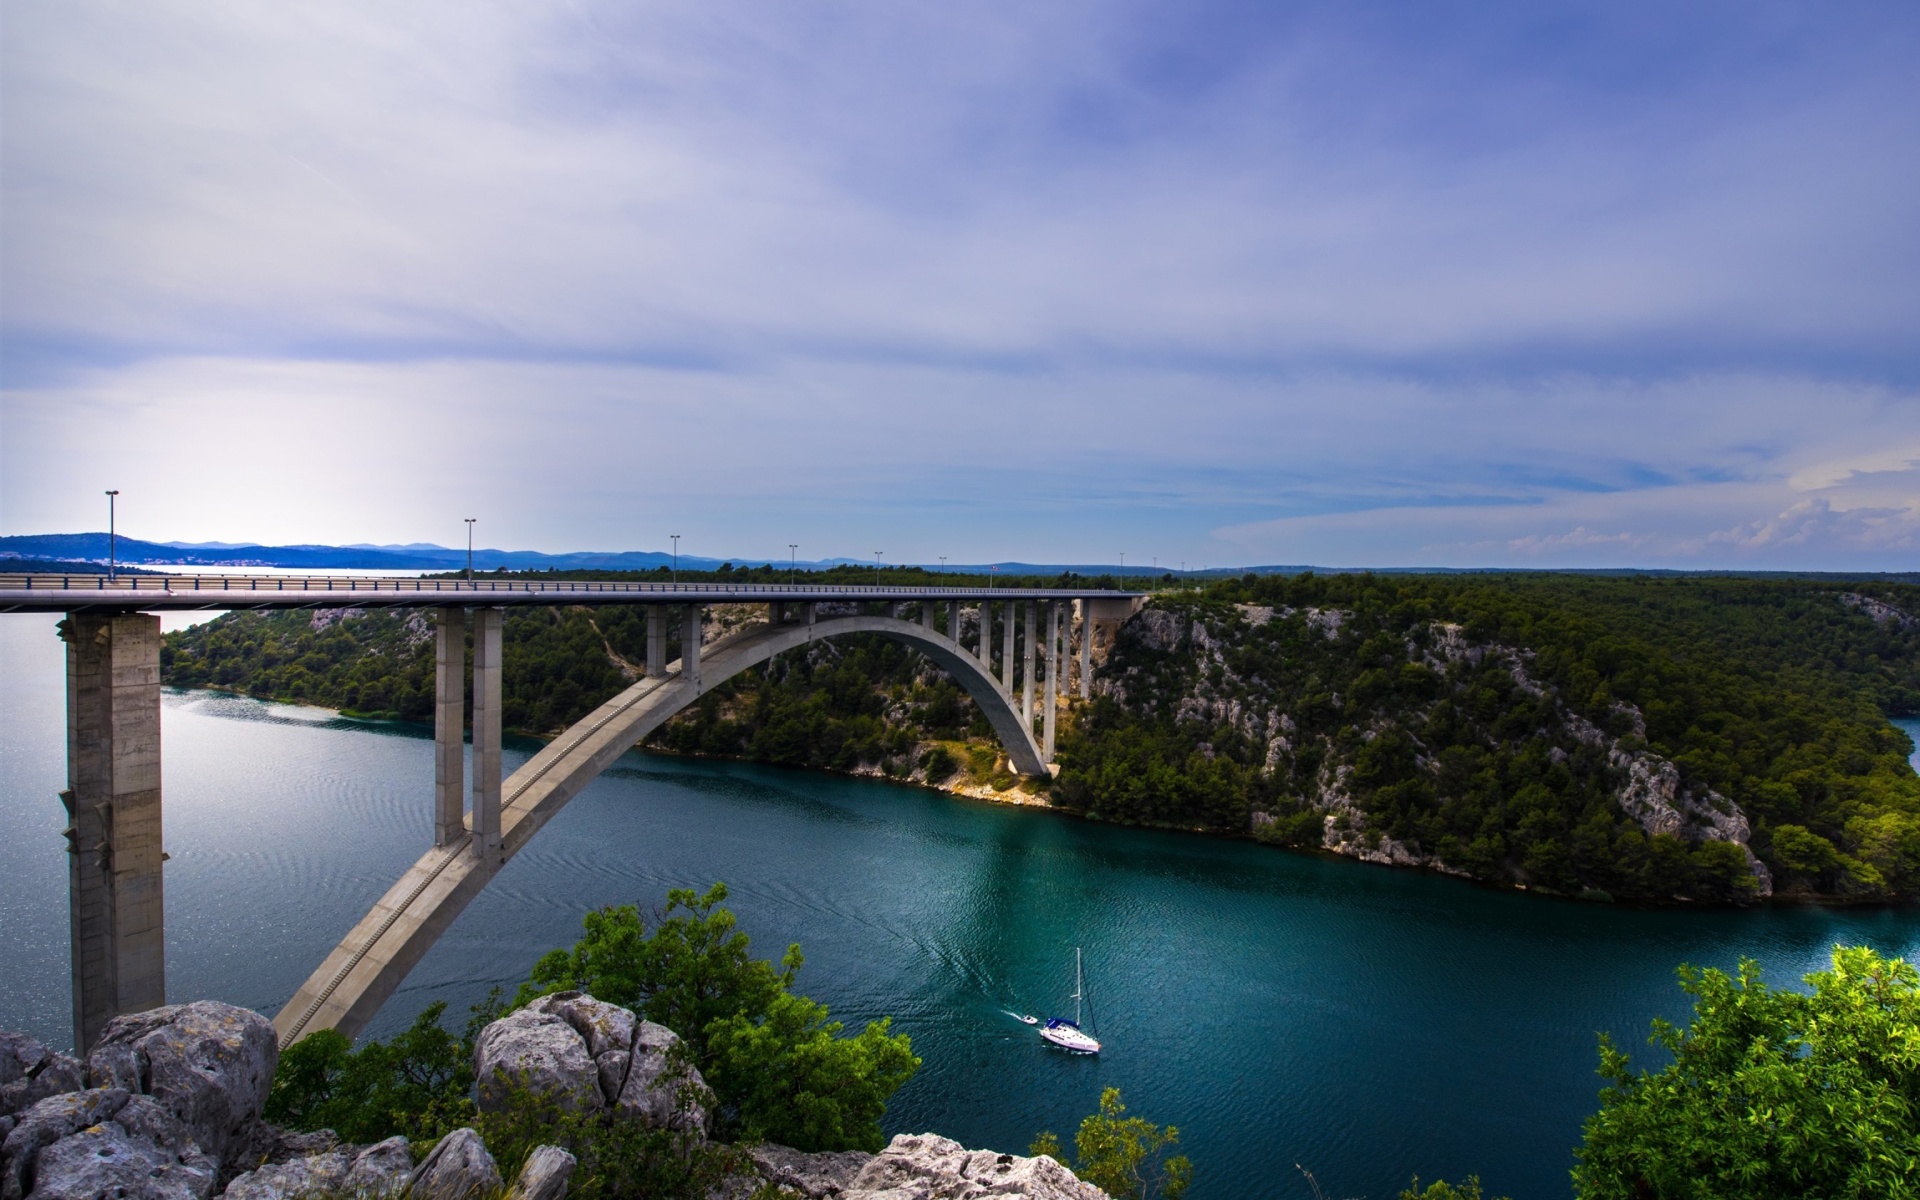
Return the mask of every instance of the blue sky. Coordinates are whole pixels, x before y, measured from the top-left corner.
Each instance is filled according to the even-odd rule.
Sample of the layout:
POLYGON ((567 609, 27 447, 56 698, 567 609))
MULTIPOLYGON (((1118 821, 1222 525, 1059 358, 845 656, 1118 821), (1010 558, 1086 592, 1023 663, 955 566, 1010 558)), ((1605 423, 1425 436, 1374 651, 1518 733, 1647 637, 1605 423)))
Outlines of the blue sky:
POLYGON ((475 515, 492 545, 548 550, 661 548, 673 532, 692 553, 861 557, 1251 563, 1902 568, 1920 564, 1920 9, 1910 4, 721 3, 19 3, 0 18, 0 533, 99 528, 102 488, 119 486, 129 533, 191 540, 457 543, 475 515))

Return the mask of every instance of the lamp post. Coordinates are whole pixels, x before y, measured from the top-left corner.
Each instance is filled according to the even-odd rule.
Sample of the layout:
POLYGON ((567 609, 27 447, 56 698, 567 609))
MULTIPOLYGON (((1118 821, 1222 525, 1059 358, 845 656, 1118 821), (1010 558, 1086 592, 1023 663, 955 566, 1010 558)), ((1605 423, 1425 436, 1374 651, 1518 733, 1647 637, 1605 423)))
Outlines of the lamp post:
POLYGON ((797 583, 797 544, 789 543, 790 555, 790 585, 797 583))
POLYGON ((1124 562, 1125 556, 1124 552, 1120 552, 1119 562, 1120 570, 1119 572, 1123 581, 1125 573, 1124 568, 1124 562))
POLYGON ((941 564, 941 572, 944 573, 945 569, 946 556, 939 556, 939 561, 941 564))
POLYGON ((995 588, 997 581, 997 577, 998 565, 990 565, 990 576, 989 587, 991 591, 995 588))
POLYGON ((111 489, 104 491, 109 499, 110 518, 109 523, 109 580, 117 578, 116 531, 115 518, 115 499, 119 493, 119 489, 111 489))
POLYGON ((467 569, 466 568, 467 580, 471 585, 473 581, 473 543, 474 525, 477 519, 473 518, 465 518, 465 522, 468 526, 467 569))
POLYGON ((670 535, 670 538, 673 543, 673 559, 672 578, 673 582, 677 584, 677 544, 680 539, 681 535, 670 535))
POLYGON ((882 551, 877 550, 874 552, 876 564, 876 575, 875 580, 876 586, 880 586, 882 582, 881 571, 881 563, 882 551))

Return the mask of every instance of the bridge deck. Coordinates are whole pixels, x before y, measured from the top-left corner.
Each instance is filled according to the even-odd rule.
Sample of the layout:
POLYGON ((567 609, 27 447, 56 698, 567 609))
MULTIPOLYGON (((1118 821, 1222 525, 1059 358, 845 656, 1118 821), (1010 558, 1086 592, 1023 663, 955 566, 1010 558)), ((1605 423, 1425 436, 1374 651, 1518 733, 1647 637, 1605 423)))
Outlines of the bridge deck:
POLYGON ((110 580, 104 575, 0 574, 0 612, 168 611, 369 607, 768 603, 776 601, 833 602, 1131 599, 1144 593, 1084 588, 1043 588, 743 583, 544 580, 517 577, 464 579, 430 578, 381 578, 341 575, 263 576, 196 575, 126 575, 110 580))

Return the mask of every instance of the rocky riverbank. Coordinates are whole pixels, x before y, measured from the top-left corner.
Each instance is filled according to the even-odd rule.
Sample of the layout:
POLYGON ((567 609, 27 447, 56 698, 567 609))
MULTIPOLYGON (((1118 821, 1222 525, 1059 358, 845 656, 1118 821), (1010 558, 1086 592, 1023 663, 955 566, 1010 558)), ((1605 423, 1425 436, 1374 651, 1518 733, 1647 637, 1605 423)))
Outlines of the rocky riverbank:
MULTIPOLYGON (((372 1145, 343 1145, 330 1131, 300 1132, 273 1127, 263 1117, 280 1052, 273 1029, 260 1013, 202 1000, 115 1019, 83 1062, 21 1034, 0 1032, 0 1200, 314 1200, 319 1197, 433 1200, 564 1200, 579 1161, 558 1145, 537 1145, 510 1164, 512 1184, 478 1131, 460 1127, 426 1146, 398 1136, 372 1145)), ((485 1115, 531 1099, 549 1111, 594 1115, 704 1143, 710 1097, 697 1070, 684 1063, 673 1031, 578 992, 545 997, 485 1027, 475 1044, 478 1110, 485 1115)), ((973 1150, 933 1134, 901 1134, 879 1153, 806 1153, 777 1145, 734 1146, 730 1169, 709 1193, 714 1199, 971 1200, 981 1197, 1028 1197, 1034 1200, 1105 1200, 1105 1194, 1052 1159, 973 1150)))

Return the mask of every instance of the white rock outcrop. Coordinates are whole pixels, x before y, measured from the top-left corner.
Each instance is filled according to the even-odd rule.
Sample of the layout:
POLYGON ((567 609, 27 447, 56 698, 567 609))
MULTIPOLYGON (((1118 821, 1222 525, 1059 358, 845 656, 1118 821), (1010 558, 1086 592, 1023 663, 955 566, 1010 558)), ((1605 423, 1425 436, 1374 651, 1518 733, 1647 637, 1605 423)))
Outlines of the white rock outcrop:
POLYGON ((613 1110, 646 1126, 702 1133, 707 1123, 707 1088, 697 1069, 682 1059, 679 1036, 660 1025, 640 1019, 631 1011, 574 991, 548 995, 484 1028, 475 1045, 475 1070, 482 1111, 498 1111, 516 1085, 549 1097, 573 1111, 613 1110))
POLYGON ((256 1139, 278 1056, 278 1038, 269 1020, 250 1010, 214 1001, 198 1001, 113 1018, 88 1056, 89 1081, 96 1087, 115 1087, 151 1096, 184 1124, 199 1147, 220 1162, 236 1161, 256 1139))
POLYGON ((352 1196, 359 1200, 372 1200, 393 1195, 404 1189, 414 1168, 407 1138, 397 1136, 371 1146, 342 1148, 263 1167, 235 1177, 222 1194, 225 1200, 291 1200, 323 1194, 352 1196))
POLYGON ((1102 1190, 1077 1178, 1070 1170, 1049 1156, 1024 1157, 985 1150, 969 1150, 953 1140, 931 1134, 900 1134, 861 1168, 841 1194, 841 1200, 974 1200, 985 1197, 1020 1197, 1029 1200, 1109 1200, 1102 1190))

